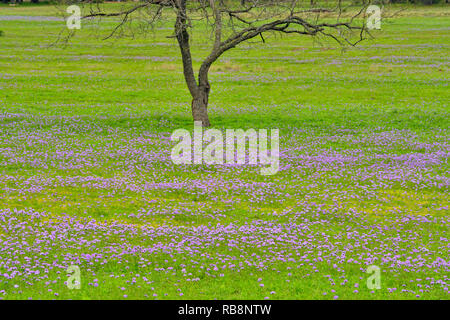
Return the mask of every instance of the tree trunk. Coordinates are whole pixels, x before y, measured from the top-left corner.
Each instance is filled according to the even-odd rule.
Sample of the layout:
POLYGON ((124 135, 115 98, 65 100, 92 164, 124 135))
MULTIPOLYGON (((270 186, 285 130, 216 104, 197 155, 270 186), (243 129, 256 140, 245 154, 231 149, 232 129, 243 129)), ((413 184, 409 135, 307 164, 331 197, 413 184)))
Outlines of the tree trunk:
POLYGON ((209 127, 210 123, 207 111, 208 104, 209 90, 209 86, 207 87, 199 87, 199 89, 197 95, 193 98, 192 103, 192 112, 193 120, 196 121, 201 121, 203 127, 209 127))
POLYGON ((189 33, 187 32, 186 9, 186 0, 180 0, 177 4, 177 18, 175 24, 175 31, 181 53, 183 65, 183 72, 186 83, 193 99, 191 104, 193 120, 196 121, 201 121, 203 127, 209 127, 210 124, 207 112, 208 99, 210 88, 207 78, 207 74, 209 66, 204 70, 199 70, 199 84, 197 84, 194 73, 192 62, 189 40, 189 33))

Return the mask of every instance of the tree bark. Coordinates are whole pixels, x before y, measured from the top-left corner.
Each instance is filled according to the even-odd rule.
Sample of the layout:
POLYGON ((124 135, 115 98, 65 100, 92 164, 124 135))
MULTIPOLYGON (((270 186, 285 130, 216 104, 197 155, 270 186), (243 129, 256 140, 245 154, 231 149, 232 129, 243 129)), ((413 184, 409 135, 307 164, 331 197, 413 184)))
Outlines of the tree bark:
POLYGON ((192 103, 192 112, 193 120, 196 121, 201 121, 203 127, 209 127, 210 123, 207 110, 208 105, 209 91, 209 87, 199 87, 198 94, 193 98, 192 103))
POLYGON ((175 30, 181 53, 183 65, 183 71, 184 77, 192 98, 192 102, 191 106, 193 119, 195 121, 201 121, 203 127, 209 127, 210 123, 207 112, 208 101, 210 88, 209 83, 207 80, 207 69, 205 75, 199 74, 199 84, 197 84, 194 73, 190 48, 189 39, 189 34, 187 30, 186 11, 186 0, 179 0, 177 7, 178 11, 175 26, 175 30))

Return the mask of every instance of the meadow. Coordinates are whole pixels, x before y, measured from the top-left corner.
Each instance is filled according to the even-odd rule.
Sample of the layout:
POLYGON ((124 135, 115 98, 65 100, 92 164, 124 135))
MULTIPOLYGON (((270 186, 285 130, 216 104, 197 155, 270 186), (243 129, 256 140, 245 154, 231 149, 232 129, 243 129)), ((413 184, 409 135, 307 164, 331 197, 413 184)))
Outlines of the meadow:
MULTIPOLYGON (((212 67, 209 115, 214 128, 278 128, 280 133, 280 171, 273 176, 261 176, 257 165, 174 165, 170 160, 171 132, 178 128, 192 129, 190 97, 183 78, 179 48, 172 37, 172 22, 162 23, 153 32, 115 39, 101 40, 115 24, 112 20, 86 24, 66 43, 53 44, 66 25, 57 19, 54 5, 28 5, 13 7, 0 4, 0 145, 0 299, 449 299, 449 131, 449 6, 406 7, 398 15, 382 21, 382 30, 373 32, 374 38, 345 50, 329 40, 320 42, 308 37, 271 35, 262 42, 247 43, 229 51, 212 67), (68 289, 66 268, 72 265, 80 266, 81 289, 68 289), (366 269, 375 264, 381 271, 381 289, 368 289, 366 269)), ((206 31, 198 28, 193 37, 193 60, 197 66, 209 50, 206 31)))

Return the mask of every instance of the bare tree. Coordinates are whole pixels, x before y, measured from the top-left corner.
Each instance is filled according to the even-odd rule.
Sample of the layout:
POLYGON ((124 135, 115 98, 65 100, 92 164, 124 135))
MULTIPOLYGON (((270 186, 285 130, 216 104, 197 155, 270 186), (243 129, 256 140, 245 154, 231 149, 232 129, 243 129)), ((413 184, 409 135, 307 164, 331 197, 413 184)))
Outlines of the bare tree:
MULTIPOLYGON (((108 37, 120 34, 121 30, 134 19, 144 19, 147 24, 151 26, 164 18, 173 19, 174 27, 173 37, 177 39, 182 59, 184 78, 192 98, 192 114, 194 121, 201 121, 204 126, 211 126, 207 110, 210 91, 210 83, 208 79, 208 73, 212 64, 226 51, 246 41, 255 38, 265 42, 264 35, 270 32, 331 38, 341 45, 355 45, 364 39, 367 32, 364 22, 366 3, 356 6, 343 8, 342 0, 328 0, 320 7, 320 1, 296 0, 140 0, 125 3, 113 12, 111 7, 85 1, 79 1, 80 6, 85 4, 85 14, 82 18, 116 17, 120 18, 108 37), (211 42, 211 51, 204 59, 196 75, 192 61, 190 36, 194 27, 194 22, 200 21, 206 23, 212 31, 211 42), (139 11, 144 11, 145 15, 138 15, 139 11)), ((71 0, 71 4, 77 3, 71 0)))

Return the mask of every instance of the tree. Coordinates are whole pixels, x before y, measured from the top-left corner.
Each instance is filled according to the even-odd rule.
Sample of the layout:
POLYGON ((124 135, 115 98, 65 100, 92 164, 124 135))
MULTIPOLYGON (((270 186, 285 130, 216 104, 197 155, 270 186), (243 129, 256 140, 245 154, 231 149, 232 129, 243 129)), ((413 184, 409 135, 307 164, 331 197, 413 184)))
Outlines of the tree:
MULTIPOLYGON (((113 12, 97 3, 90 5, 88 13, 81 18, 119 17, 120 19, 109 37, 114 35, 135 17, 139 11, 144 11, 147 23, 151 25, 163 18, 173 19, 174 27, 173 37, 177 39, 182 60, 184 78, 192 98, 191 108, 194 121, 201 121, 203 126, 211 126, 207 110, 210 91, 210 83, 208 79, 208 73, 212 64, 219 59, 222 54, 244 42, 256 38, 265 42, 264 35, 270 32, 332 38, 342 45, 354 45, 363 40, 367 31, 363 19, 368 2, 356 7, 344 8, 341 0, 327 0, 323 7, 319 5, 319 1, 297 0, 140 0, 136 2, 126 3, 118 10, 113 12), (192 61, 190 37, 194 26, 192 22, 200 20, 208 24, 212 31, 211 42, 211 51, 204 59, 196 75, 192 61)), ((86 0, 78 2, 82 5, 86 0)))

